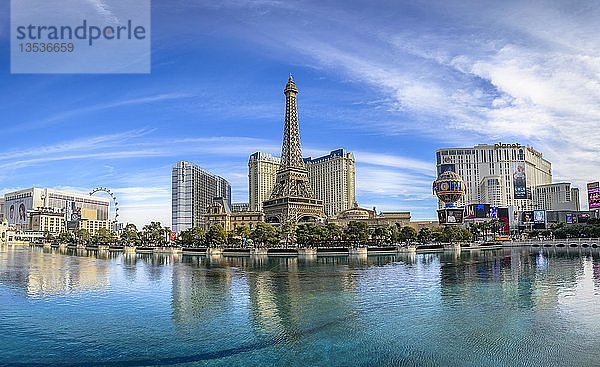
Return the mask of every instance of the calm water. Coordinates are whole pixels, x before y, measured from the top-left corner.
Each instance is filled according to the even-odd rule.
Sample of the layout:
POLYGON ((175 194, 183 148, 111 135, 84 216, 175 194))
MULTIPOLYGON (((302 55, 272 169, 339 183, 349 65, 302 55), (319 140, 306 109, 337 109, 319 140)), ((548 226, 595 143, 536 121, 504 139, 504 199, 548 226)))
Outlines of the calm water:
POLYGON ((375 365, 472 366, 589 366, 600 365, 600 254, 599 250, 521 248, 492 251, 367 257, 269 258, 102 254, 92 257, 66 250, 0 246, 0 366, 147 366, 164 365, 191 366, 310 366, 333 365, 371 366, 375 365))

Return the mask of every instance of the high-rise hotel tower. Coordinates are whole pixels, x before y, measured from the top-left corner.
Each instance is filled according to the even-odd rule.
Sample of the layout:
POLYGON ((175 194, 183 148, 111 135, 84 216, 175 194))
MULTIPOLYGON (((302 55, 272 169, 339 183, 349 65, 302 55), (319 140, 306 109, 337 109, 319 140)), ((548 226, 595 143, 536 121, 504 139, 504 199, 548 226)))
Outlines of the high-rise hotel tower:
MULTIPOLYGON (((355 160, 353 154, 343 149, 337 149, 324 156, 316 158, 303 158, 304 162, 308 171, 309 180, 316 197, 323 201, 324 211, 327 216, 333 216, 353 206, 356 200, 355 187, 355 160)), ((251 210, 262 211, 262 202, 268 199, 275 184, 277 172, 281 159, 266 153, 256 152, 249 157, 248 168, 249 175, 249 202, 251 210)))
POLYGON ((223 178, 215 175, 190 162, 181 161, 172 166, 172 230, 178 233, 192 227, 202 227, 204 223, 204 216, 208 207, 212 203, 214 198, 221 197, 231 205, 231 187, 229 182, 223 178))
POLYGON ((505 144, 500 143, 491 145, 483 144, 465 148, 451 148, 437 149, 436 154, 438 175, 443 172, 449 170, 457 173, 465 181, 466 195, 459 205, 485 203, 500 207, 512 207, 517 211, 536 209, 535 187, 552 183, 551 163, 543 158, 543 154, 531 147, 518 144, 505 144))

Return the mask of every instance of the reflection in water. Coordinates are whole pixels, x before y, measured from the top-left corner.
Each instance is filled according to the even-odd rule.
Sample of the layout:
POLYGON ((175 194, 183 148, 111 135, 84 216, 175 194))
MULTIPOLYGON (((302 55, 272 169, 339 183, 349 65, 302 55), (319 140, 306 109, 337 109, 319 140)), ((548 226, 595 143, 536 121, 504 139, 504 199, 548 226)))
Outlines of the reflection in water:
POLYGON ((61 249, 13 249, 4 247, 0 249, 0 307, 9 311, 0 323, 0 333, 8 336, 0 364, 65 362, 75 366, 96 365, 238 365, 524 365, 530 363, 549 366, 559 359, 564 366, 593 365, 600 357, 596 344, 600 341, 600 323, 595 312, 600 306, 600 251, 590 249, 518 248, 494 250, 466 250, 454 252, 353 257, 343 256, 273 257, 198 256, 155 254, 129 254, 61 249))
POLYGON ((1 267, 2 271, 1 279, 3 284, 10 284, 16 288, 24 291, 30 296, 38 296, 55 295, 94 290, 99 290, 105 288, 109 285, 109 263, 95 261, 94 257, 85 256, 72 252, 75 250, 43 248, 33 248, 29 251, 10 251, 8 248, 1 267), (64 256, 64 254, 78 255, 76 256, 64 256))

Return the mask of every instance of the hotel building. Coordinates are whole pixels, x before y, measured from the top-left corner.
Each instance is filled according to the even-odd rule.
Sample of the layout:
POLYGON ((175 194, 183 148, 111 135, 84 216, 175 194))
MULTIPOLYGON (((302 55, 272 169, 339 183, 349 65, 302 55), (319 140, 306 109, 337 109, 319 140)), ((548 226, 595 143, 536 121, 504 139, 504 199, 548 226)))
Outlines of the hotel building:
POLYGON ((557 183, 542 185, 535 187, 536 209, 541 210, 556 210, 579 211, 580 209, 579 194, 579 188, 572 188, 570 183, 562 183, 557 183))
POLYGON ((4 215, 8 222, 8 225, 17 230, 46 232, 57 234, 66 230, 85 229, 93 235, 101 228, 109 229, 109 208, 110 200, 106 198, 91 196, 89 194, 69 191, 56 190, 45 188, 30 188, 4 194, 4 215))
POLYGON ((204 229, 207 231, 214 225, 220 225, 227 231, 232 231, 238 226, 247 226, 250 230, 254 229, 259 222, 264 222, 264 213, 259 211, 250 211, 245 208, 241 208, 239 207, 235 209, 229 206, 228 202, 222 198, 214 198, 205 215, 204 229))
POLYGON ((263 202, 269 199, 276 180, 276 174, 280 164, 280 158, 274 157, 270 154, 261 152, 257 152, 249 156, 248 168, 249 190, 249 202, 250 210, 255 211, 262 211, 263 202))
POLYGON ((484 203, 499 207, 511 207, 518 211, 535 209, 537 201, 535 188, 542 185, 548 185, 552 183, 551 163, 543 158, 542 154, 531 147, 518 144, 503 144, 499 143, 494 145, 481 144, 473 147, 461 148, 445 148, 436 150, 437 169, 438 175, 444 171, 451 170, 457 173, 465 181, 466 195, 457 205, 484 203))
POLYGON ((214 175, 195 164, 181 160, 172 167, 172 230, 178 233, 193 227, 204 227, 204 216, 208 208, 212 203, 214 198, 221 197, 231 206, 231 186, 228 181, 221 177, 214 175))
MULTIPOLYGON (((316 198, 323 201, 324 211, 327 216, 333 216, 345 210, 352 208, 356 200, 355 187, 355 160, 353 154, 343 149, 337 149, 322 157, 314 158, 304 158, 308 173, 310 183, 316 198)), ((249 172, 249 203, 251 211, 261 211, 263 202, 268 199, 275 184, 277 172, 280 162, 280 158, 274 157, 270 154, 259 152, 250 155, 248 164, 249 172)))

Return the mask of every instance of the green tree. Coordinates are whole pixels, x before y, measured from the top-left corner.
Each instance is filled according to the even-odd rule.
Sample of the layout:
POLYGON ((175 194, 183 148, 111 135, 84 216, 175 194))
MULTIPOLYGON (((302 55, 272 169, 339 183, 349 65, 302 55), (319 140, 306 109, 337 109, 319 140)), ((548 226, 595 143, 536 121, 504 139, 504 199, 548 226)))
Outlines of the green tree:
POLYGON ((74 243, 75 240, 71 232, 61 232, 58 237, 59 244, 60 243, 66 244, 69 243, 74 243))
POLYGON ((328 230, 326 226, 320 225, 313 223, 304 223, 297 226, 296 231, 296 236, 298 244, 305 246, 316 246, 323 242, 327 240, 329 234, 328 230))
POLYGON ((209 247, 220 247, 226 244, 227 240, 227 234, 224 228, 219 224, 211 226, 206 235, 206 241, 209 247))
POLYGON ((492 219, 488 222, 492 233, 494 235, 498 234, 499 231, 502 226, 502 222, 499 220, 495 218, 493 219, 492 219))
POLYGON ((295 222, 290 220, 288 220, 281 225, 280 230, 281 239, 285 244, 286 248, 288 246, 294 245, 296 242, 296 235, 297 227, 295 222))
POLYGON ((380 245, 384 243, 389 243, 391 240, 391 228, 387 226, 379 226, 374 229, 372 233, 372 237, 376 242, 379 246, 380 245))
POLYGON ((342 229, 338 224, 334 223, 328 223, 325 228, 326 230, 326 234, 325 239, 329 241, 338 241, 342 240, 344 234, 342 229))
POLYGON ((127 245, 131 246, 135 246, 140 245, 141 241, 137 228, 134 224, 129 223, 125 227, 121 235, 121 241, 122 241, 127 245))
POLYGON ((399 237, 400 241, 408 243, 417 239, 418 234, 416 230, 412 227, 408 226, 404 226, 400 229, 399 233, 399 237))
POLYGON ((181 232, 177 240, 177 244, 183 246, 195 247, 199 247, 205 244, 206 240, 206 232, 202 229, 198 227, 193 227, 188 229, 181 232))
POLYGON ((150 224, 146 225, 142 228, 142 241, 144 245, 151 246, 164 246, 168 242, 166 238, 166 233, 165 228, 163 228, 160 222, 151 222, 150 224))
POLYGON ((47 231, 46 230, 44 234, 44 238, 47 242, 51 242, 55 240, 55 236, 51 233, 47 231))
POLYGON ((91 238, 90 242, 91 242, 96 245, 100 245, 109 244, 113 243, 115 241, 116 237, 113 232, 106 228, 100 228, 91 238))
POLYGON ((269 223, 259 222, 251 233, 250 237, 254 243, 259 246, 270 247, 276 246, 279 242, 279 236, 276 229, 269 223))
POLYGON ((236 235, 241 237, 244 240, 250 237, 251 232, 248 226, 244 225, 240 225, 235 227, 234 231, 236 235))
POLYGON ((437 241, 442 242, 453 243, 465 241, 470 241, 472 238, 472 233, 467 229, 462 227, 449 225, 438 231, 436 231, 436 236, 437 241))
POLYGON ((357 245, 360 244, 364 244, 368 242, 370 236, 370 232, 367 223, 354 221, 350 221, 345 229, 345 233, 350 241, 357 245))
POLYGON ((434 234, 431 229, 424 227, 419 230, 419 231, 417 235, 417 239, 419 243, 423 244, 431 242, 434 238, 434 234))
POLYGON ((91 236, 87 229, 82 228, 74 231, 74 235, 77 242, 85 245, 91 241, 91 236))

